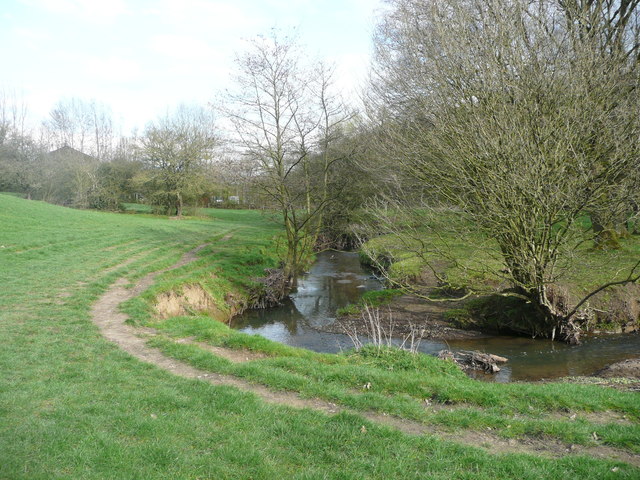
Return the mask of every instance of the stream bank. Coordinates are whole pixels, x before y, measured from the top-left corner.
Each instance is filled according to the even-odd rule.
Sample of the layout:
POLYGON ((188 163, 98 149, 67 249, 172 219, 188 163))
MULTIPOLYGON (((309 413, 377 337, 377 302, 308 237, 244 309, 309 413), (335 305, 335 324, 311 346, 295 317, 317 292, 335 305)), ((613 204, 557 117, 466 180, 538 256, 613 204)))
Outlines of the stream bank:
MULTIPOLYGON (((640 334, 603 334, 586 336, 582 346, 571 346, 549 340, 500 335, 491 335, 455 328, 445 318, 444 309, 452 307, 437 302, 429 306, 410 297, 399 297, 392 305, 392 313, 399 326, 394 333, 402 335, 410 325, 426 331, 419 348, 422 353, 434 354, 444 349, 484 351, 506 357, 510 360, 497 374, 489 376, 479 373, 475 377, 485 380, 502 382, 538 380, 591 375, 609 364, 640 356, 640 334)), ((336 310, 351 303, 357 303, 364 292, 383 289, 383 285, 371 272, 361 265, 357 254, 350 252, 323 252, 307 274, 300 278, 297 290, 278 307, 247 311, 232 319, 230 326, 245 333, 256 334, 288 345, 305 348, 318 352, 335 353, 353 348, 353 343, 340 326, 344 319, 337 320, 336 310)), ((383 313, 387 307, 380 307, 383 313)))

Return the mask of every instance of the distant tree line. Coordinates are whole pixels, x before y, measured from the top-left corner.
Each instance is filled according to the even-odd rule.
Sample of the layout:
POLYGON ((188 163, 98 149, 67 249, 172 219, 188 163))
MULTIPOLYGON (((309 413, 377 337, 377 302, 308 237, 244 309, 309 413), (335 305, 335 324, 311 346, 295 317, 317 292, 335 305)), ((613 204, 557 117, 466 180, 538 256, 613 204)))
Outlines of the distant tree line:
POLYGON ((142 133, 126 136, 117 134, 110 110, 106 106, 74 98, 60 101, 38 128, 28 128, 27 123, 27 110, 14 95, 0 96, 0 191, 19 193, 25 197, 77 208, 120 210, 123 203, 147 203, 160 213, 182 215, 184 206, 256 206, 260 203, 251 184, 256 168, 230 154, 219 139, 210 109, 196 106, 181 106, 160 118, 149 123, 142 133))

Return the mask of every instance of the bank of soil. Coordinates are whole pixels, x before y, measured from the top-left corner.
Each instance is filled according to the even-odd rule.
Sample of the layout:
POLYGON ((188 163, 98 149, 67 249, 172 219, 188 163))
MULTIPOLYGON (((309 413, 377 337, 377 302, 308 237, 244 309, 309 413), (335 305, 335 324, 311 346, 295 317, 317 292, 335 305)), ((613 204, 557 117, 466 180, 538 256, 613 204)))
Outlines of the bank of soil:
MULTIPOLYGON (((422 293, 425 298, 421 298, 411 295, 404 295, 392 298, 389 303, 378 308, 382 323, 386 329, 392 329, 394 336, 402 337, 416 330, 424 339, 443 340, 459 340, 483 338, 489 336, 477 329, 469 328, 460 328, 452 323, 445 315, 447 311, 463 309, 468 300, 453 297, 449 298, 440 298, 439 279, 431 269, 425 269, 418 278, 414 278, 415 287, 422 293)), ((325 327, 323 330, 331 333, 360 332, 364 331, 366 319, 360 313, 338 316, 335 322, 325 327)), ((443 272, 448 266, 447 262, 434 262, 433 268, 443 272)))
POLYGON ((636 358, 634 359, 630 359, 615 363, 606 367, 595 373, 595 376, 603 378, 623 378, 634 379, 640 381, 640 358, 636 358))
MULTIPOLYGON (((388 329, 392 329, 395 336, 402 337, 414 330, 422 333, 423 338, 438 340, 459 340, 483 338, 500 333, 522 335, 526 330, 529 316, 535 314, 529 306, 516 304, 519 300, 498 295, 483 295, 466 298, 439 298, 440 293, 438 287, 431 282, 424 282, 422 278, 416 287, 422 291, 424 298, 407 295, 396 297, 388 304, 378 308, 383 325, 388 329)), ((640 331, 640 285, 627 285, 602 292, 591 299, 580 316, 584 319, 580 322, 581 333, 592 333, 596 334, 617 333, 631 334, 640 331)), ((333 324, 321 328, 325 332, 340 333, 357 331, 363 332, 367 318, 360 313, 341 315, 333 324)), ((568 294, 566 289, 561 289, 567 305, 577 301, 568 294)))
MULTIPOLYGON (((458 328, 445 318, 445 313, 451 309, 462 308, 464 300, 431 301, 408 295, 403 295, 393 299, 390 303, 378 308, 382 325, 388 330, 392 330, 394 335, 400 337, 410 334, 412 330, 417 331, 424 339, 445 340, 458 340, 484 338, 490 336, 477 330, 470 330, 458 328)), ((341 316, 333 323, 321 329, 325 332, 335 333, 341 333, 357 331, 364 332, 366 319, 359 313, 341 316)))

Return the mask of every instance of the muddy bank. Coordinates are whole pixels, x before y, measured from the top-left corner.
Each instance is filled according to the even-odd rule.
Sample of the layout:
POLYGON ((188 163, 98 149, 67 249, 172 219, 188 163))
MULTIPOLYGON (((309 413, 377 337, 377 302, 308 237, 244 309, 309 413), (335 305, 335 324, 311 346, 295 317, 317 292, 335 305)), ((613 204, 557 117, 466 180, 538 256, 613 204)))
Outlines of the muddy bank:
MULTIPOLYGON (((447 340, 459 340, 485 338, 490 336, 475 329, 462 329, 457 327, 445 317, 445 312, 453 308, 459 308, 461 301, 443 302, 423 300, 409 295, 404 295, 394 299, 387 305, 378 308, 383 325, 387 329, 392 329, 395 336, 405 336, 413 330, 419 332, 424 339, 447 340)), ((331 333, 342 333, 363 330, 365 320, 361 314, 339 316, 332 324, 322 327, 320 330, 331 333)))
POLYGON ((640 382, 640 358, 635 358, 633 359, 629 359, 609 365, 595 373, 594 376, 602 378, 624 378, 636 380, 640 382))
POLYGON ((590 378, 591 382, 597 382, 597 384, 626 391, 640 392, 640 358, 633 358, 611 364, 598 371, 590 378))
POLYGON ((225 294, 223 303, 216 299, 202 286, 198 284, 188 284, 180 285, 169 291, 160 294, 156 297, 153 309, 155 318, 163 320, 171 317, 186 316, 194 314, 205 314, 218 321, 228 324, 235 317, 241 314, 248 309, 264 309, 279 305, 287 298, 290 285, 280 269, 264 269, 265 276, 253 279, 255 285, 248 289, 237 289, 229 291, 225 294))
MULTIPOLYGON (((441 299, 448 294, 461 300, 450 302, 442 302, 443 307, 427 302, 429 312, 435 317, 436 323, 429 329, 436 334, 431 338, 457 338, 455 334, 451 337, 439 333, 448 326, 456 329, 486 332, 492 334, 520 335, 554 339, 573 344, 579 344, 583 335, 605 333, 627 334, 640 331, 640 283, 612 284, 602 290, 595 290, 602 283, 584 286, 584 278, 579 282, 567 275, 563 281, 546 286, 547 307, 535 308, 535 298, 527 300, 528 295, 516 289, 508 279, 508 271, 503 270, 501 274, 486 274, 475 276, 460 275, 454 263, 443 259, 431 259, 428 266, 404 262, 403 256, 394 256, 394 248, 374 242, 361 250, 362 261, 385 277, 392 279, 408 291, 416 293, 420 296, 441 299), (597 293, 584 302, 585 295, 594 289, 597 293), (444 326, 439 320, 443 319, 442 310, 446 311, 444 326), (450 275, 455 279, 451 285, 447 279, 450 275)), ((397 313, 405 316, 401 305, 397 313)), ((397 307, 391 304, 392 315, 397 307)), ((590 272, 584 271, 583 276, 588 276, 590 272)), ((358 319, 350 319, 351 323, 358 319)))

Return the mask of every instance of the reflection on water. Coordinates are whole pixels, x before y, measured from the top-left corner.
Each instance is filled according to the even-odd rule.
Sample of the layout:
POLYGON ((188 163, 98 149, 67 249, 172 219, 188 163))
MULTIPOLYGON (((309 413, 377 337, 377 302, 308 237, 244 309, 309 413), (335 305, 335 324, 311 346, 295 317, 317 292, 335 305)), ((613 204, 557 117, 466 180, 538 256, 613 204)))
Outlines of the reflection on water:
POLYGON ((348 336, 319 332, 317 328, 330 324, 335 320, 337 309, 358 301, 364 292, 383 288, 382 284, 361 266, 357 253, 349 252, 321 252, 310 271, 299 279, 297 291, 279 307, 261 310, 250 310, 232 320, 232 327, 247 333, 258 334, 270 339, 293 346, 306 348, 316 351, 333 353, 354 347, 348 336))
MULTIPOLYGON (((322 252, 310 272, 300 279, 298 289, 281 307, 248 311, 233 320, 232 327, 247 333, 258 334, 278 342, 315 351, 333 353, 353 347, 347 336, 321 332, 316 329, 334 321, 336 309, 357 301, 365 291, 381 289, 382 284, 361 267, 357 254, 348 252, 322 252)), ((498 374, 492 376, 479 374, 477 378, 500 382, 547 379, 565 376, 589 375, 604 366, 627 358, 640 357, 640 335, 605 335, 585 338, 582 346, 570 346, 557 342, 519 337, 498 336, 479 339, 443 342, 439 341, 423 340, 419 349, 425 353, 433 354, 445 348, 457 350, 479 350, 507 357, 509 361, 498 374)))
POLYGON ((479 375, 485 379, 503 382, 509 381, 550 379, 568 376, 577 376, 590 375, 607 365, 629 358, 640 357, 640 335, 634 334, 619 335, 603 335, 583 337, 583 344, 579 346, 572 346, 559 342, 553 342, 549 340, 499 336, 475 340, 471 342, 462 341, 450 342, 453 348, 462 349, 474 349, 492 353, 507 357, 510 361, 502 367, 501 372, 494 376, 479 375))

